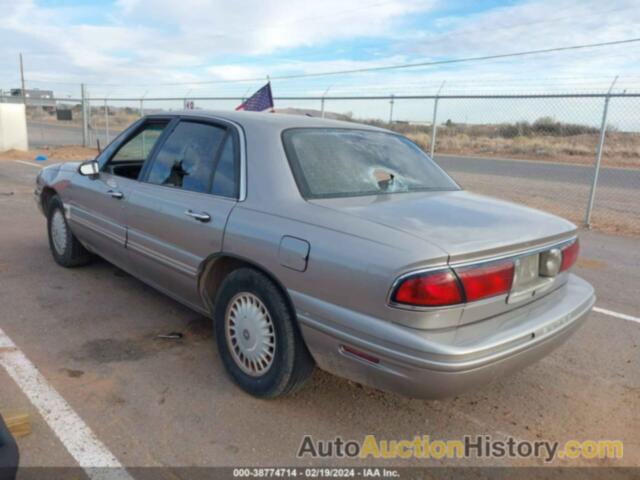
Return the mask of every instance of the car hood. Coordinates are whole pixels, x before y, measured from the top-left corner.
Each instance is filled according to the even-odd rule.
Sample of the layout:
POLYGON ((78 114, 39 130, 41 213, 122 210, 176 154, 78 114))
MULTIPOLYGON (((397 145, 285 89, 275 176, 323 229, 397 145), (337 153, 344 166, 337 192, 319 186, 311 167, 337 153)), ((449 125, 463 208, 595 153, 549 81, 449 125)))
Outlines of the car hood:
POLYGON ((451 261, 466 261, 513 253, 570 238, 575 234, 576 226, 559 217, 520 205, 464 191, 445 191, 395 194, 331 199, 315 199, 310 202, 343 213, 361 218, 413 235, 438 246, 449 254, 451 261))

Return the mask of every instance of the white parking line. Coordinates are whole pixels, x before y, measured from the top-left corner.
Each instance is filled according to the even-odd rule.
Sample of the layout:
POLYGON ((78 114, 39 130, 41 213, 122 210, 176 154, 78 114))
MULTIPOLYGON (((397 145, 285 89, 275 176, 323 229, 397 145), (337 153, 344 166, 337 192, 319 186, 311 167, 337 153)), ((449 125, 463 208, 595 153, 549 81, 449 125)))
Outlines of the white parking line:
POLYGON ((18 160, 14 160, 14 162, 33 167, 40 169, 43 167, 41 166, 30 162, 18 160))
POLYGON ((125 468, 97 437, 66 401, 46 380, 33 364, 4 332, 0 328, 0 364, 14 380, 38 411, 62 443, 69 453, 85 471, 89 478, 97 480, 107 479, 132 480, 125 468))
POLYGON ((631 315, 624 314, 609 310, 597 307, 593 307, 593 311, 606 315, 625 320, 638 323, 640 324, 640 318, 631 316, 631 315))

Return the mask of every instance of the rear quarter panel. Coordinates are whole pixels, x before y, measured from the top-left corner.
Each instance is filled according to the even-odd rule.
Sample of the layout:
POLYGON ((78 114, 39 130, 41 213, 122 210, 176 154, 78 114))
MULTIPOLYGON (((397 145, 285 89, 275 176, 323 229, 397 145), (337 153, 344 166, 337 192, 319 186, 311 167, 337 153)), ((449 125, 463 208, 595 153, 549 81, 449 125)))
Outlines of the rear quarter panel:
MULTIPOLYGON (((410 324, 424 317, 424 313, 389 308, 386 301, 392 282, 407 265, 419 268, 446 264, 447 256, 443 251, 423 241, 372 223, 342 216, 331 211, 302 202, 298 213, 274 214, 239 204, 232 212, 225 231, 224 252, 245 259, 256 264, 276 277, 287 290, 299 314, 321 319, 326 316, 327 309, 334 305, 376 318, 410 324), (284 235, 304 240, 310 245, 306 271, 300 271, 284 266, 279 254, 280 243, 284 235)), ((451 325, 451 314, 459 318, 459 311, 444 311, 431 316, 430 322, 436 326, 440 320, 451 325)))

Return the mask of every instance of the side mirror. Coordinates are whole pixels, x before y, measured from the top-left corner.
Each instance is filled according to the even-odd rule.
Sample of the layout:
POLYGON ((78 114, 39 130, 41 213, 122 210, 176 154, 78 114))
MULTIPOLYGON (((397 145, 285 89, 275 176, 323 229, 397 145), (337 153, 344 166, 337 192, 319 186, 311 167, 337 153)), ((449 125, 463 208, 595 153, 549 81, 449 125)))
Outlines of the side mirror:
POLYGON ((97 161, 93 160, 89 160, 80 164, 78 171, 81 175, 86 176, 92 178, 96 178, 99 173, 99 165, 97 161))

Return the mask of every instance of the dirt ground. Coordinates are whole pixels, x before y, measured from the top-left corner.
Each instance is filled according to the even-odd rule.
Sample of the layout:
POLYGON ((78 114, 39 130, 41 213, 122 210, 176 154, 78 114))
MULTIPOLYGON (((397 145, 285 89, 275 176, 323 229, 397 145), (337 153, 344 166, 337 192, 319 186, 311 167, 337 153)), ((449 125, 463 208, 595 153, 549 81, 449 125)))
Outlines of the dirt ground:
MULTIPOLYGON (((495 177, 487 175, 455 173, 454 178, 467 190, 516 202, 562 216, 581 226, 584 220, 584 206, 589 191, 583 186, 531 179, 513 178, 508 182, 496 182, 495 177)), ((640 192, 608 187, 598 187, 598 202, 592 214, 592 228, 602 232, 635 237, 640 237, 640 220, 637 216, 637 207, 640 203, 640 192)))
POLYGON ((95 158, 98 152, 97 149, 83 147, 75 145, 37 149, 33 149, 28 151, 16 150, 11 150, 0 153, 0 160, 14 160, 33 161, 39 155, 43 155, 47 157, 48 164, 51 163, 71 161, 80 161, 95 158))

